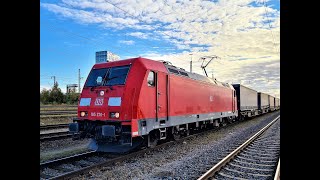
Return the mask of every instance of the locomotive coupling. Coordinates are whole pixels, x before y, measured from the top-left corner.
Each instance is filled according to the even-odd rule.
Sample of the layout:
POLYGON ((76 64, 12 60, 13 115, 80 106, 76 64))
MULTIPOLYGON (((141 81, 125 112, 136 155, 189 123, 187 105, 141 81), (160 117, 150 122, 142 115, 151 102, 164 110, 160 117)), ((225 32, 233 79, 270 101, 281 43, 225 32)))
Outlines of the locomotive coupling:
POLYGON ((70 123, 69 126, 69 132, 74 133, 78 133, 79 131, 79 124, 77 123, 70 123))
POLYGON ((102 135, 108 137, 115 137, 116 133, 115 130, 115 126, 111 125, 103 125, 101 129, 102 129, 102 135))

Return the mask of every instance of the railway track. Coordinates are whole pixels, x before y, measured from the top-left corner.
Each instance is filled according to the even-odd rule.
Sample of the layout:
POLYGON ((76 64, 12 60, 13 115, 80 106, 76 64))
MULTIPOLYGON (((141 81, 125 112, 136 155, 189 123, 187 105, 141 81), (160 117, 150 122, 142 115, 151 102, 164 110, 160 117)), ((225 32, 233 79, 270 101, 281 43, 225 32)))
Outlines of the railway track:
POLYGON ((182 142, 190 138, 195 138, 205 133, 211 133, 220 129, 225 128, 231 125, 234 125, 242 121, 237 121, 237 122, 223 126, 218 128, 205 131, 190 135, 186 137, 181 137, 181 139, 174 141, 165 142, 156 146, 155 148, 147 148, 127 154, 118 155, 114 154, 107 154, 94 152, 88 156, 86 155, 81 155, 81 154, 61 159, 62 160, 56 160, 53 162, 48 162, 40 164, 40 175, 41 179, 59 179, 70 178, 90 171, 91 169, 103 166, 111 165, 117 162, 122 162, 136 156, 143 155, 146 153, 170 146, 175 143, 182 142))
POLYGON ((48 125, 40 126, 40 131, 45 130, 59 129, 64 128, 68 128, 69 124, 56 124, 54 125, 48 125))
MULTIPOLYGON (((158 149, 163 148, 172 144, 174 142, 167 142, 159 145, 154 148, 148 148, 122 155, 120 154, 112 154, 92 152, 91 153, 82 155, 83 154, 76 155, 72 157, 68 157, 63 159, 59 159, 52 162, 48 162, 40 164, 40 175, 41 179, 61 179, 74 177, 81 174, 88 172, 92 169, 98 167, 110 165, 117 163, 122 162, 129 159, 158 149)), ((179 140, 180 141, 183 139, 179 140)))
POLYGON ((238 147, 224 158, 205 173, 197 180, 218 179, 275 179, 280 178, 280 171, 279 173, 280 165, 280 127, 277 121, 281 118, 279 116, 271 122, 257 133, 255 134, 249 139, 244 143, 238 147))
POLYGON ((77 114, 77 110, 60 110, 58 111, 40 111, 40 115, 52 115, 67 114, 77 114))
POLYGON ((112 154, 92 152, 92 154, 86 155, 77 155, 59 160, 55 160, 53 163, 49 162, 40 164, 40 175, 41 179, 63 179, 75 177, 75 176, 86 173, 95 168, 105 166, 112 165, 116 163, 122 162, 131 158, 146 154, 152 151, 160 150, 161 149, 172 145, 176 143, 182 142, 188 139, 195 138, 205 133, 210 133, 214 132, 223 128, 228 128, 228 126, 234 125, 242 121, 237 121, 237 122, 223 126, 218 128, 205 131, 190 135, 186 137, 183 137, 177 141, 173 141, 165 142, 156 146, 155 148, 147 148, 126 154, 112 154))
POLYGON ((40 126, 40 142, 46 141, 55 140, 61 139, 68 138, 72 137, 72 134, 70 134, 67 128, 68 128, 69 124, 55 124, 57 125, 52 125, 40 126))
POLYGON ((43 119, 50 118, 68 118, 77 117, 77 114, 52 114, 50 115, 40 115, 40 118, 45 118, 43 119))
POLYGON ((77 116, 77 106, 40 106, 40 118, 54 118, 59 117, 57 118, 66 117, 72 117, 77 116))
POLYGON ((72 167, 72 162, 76 163, 79 160, 86 159, 90 159, 88 158, 93 157, 98 154, 94 151, 90 151, 88 152, 87 152, 70 156, 54 160, 45 162, 44 163, 40 163, 40 178, 43 179, 57 179, 58 177, 57 175, 55 178, 55 176, 51 174, 58 170, 51 168, 54 167, 58 168, 63 172, 69 171, 67 167, 66 170, 59 168, 59 167, 64 165, 65 164, 70 166, 68 167, 72 167))
POLYGON ((69 133, 69 131, 59 131, 59 132, 43 133, 41 134, 40 132, 40 142, 54 140, 63 139, 72 137, 72 134, 69 133))

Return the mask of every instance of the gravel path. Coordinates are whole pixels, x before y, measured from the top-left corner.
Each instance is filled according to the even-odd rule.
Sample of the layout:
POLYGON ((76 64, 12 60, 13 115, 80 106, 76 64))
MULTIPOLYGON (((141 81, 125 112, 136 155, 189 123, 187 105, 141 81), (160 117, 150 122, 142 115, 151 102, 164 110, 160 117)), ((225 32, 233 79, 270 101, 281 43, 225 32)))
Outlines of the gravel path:
POLYGON ((73 179, 85 178, 83 179, 195 179, 199 177, 229 153, 268 123, 280 114, 280 111, 277 111, 249 120, 235 124, 211 133, 206 133, 195 138, 191 138, 181 143, 176 143, 172 146, 148 153, 144 155, 133 158, 122 163, 117 164, 111 167, 105 167, 93 170, 88 174, 73 179))

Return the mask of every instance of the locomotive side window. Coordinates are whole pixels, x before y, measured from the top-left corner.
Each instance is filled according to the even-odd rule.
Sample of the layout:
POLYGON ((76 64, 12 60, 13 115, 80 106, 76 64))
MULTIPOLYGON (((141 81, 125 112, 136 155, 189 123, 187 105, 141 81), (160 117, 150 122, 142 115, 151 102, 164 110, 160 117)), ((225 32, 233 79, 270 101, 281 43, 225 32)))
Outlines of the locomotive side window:
POLYGON ((155 86, 155 73, 152 71, 150 71, 148 75, 147 80, 148 86, 153 87, 155 86))

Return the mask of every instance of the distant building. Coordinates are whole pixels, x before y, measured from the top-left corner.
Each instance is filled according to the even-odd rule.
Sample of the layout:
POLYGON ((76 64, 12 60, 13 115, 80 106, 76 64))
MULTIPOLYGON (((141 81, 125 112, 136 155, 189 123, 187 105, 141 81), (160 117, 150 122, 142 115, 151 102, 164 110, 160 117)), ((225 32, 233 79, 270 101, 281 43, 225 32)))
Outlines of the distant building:
POLYGON ((97 52, 96 53, 96 63, 102 63, 112 61, 116 61, 120 59, 120 57, 118 55, 114 54, 109 51, 99 51, 97 52))
POLYGON ((67 93, 73 93, 71 92, 75 93, 76 92, 76 88, 79 86, 76 84, 69 84, 65 87, 67 87, 66 92, 67 93))

